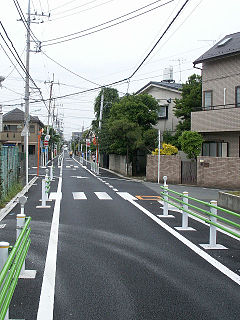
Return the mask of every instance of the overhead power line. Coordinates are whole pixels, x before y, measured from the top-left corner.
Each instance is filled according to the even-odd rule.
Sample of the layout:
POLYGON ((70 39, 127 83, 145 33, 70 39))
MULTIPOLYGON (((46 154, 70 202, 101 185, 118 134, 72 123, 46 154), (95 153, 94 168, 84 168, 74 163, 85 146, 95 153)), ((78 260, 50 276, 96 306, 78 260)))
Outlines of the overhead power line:
POLYGON ((78 14, 82 12, 85 12, 96 8, 104 5, 110 2, 115 1, 113 0, 109 0, 103 3, 101 3, 92 7, 79 11, 75 12, 71 14, 66 15, 61 17, 57 17, 57 18, 50 20, 53 21, 54 21, 66 18, 67 17, 72 16, 78 14))
POLYGON ((185 2, 174 17, 160 37, 149 52, 139 65, 131 75, 129 78, 130 79, 132 78, 141 67, 150 55, 154 50, 158 44, 170 28, 182 11, 187 4, 190 0, 186 0, 185 2))
POLYGON ((143 9, 159 2, 163 0, 157 0, 157 1, 133 11, 116 18, 92 27, 67 35, 43 41, 42 42, 42 47, 47 46, 53 45, 73 40, 78 38, 87 36, 101 31, 112 27, 123 23, 150 12, 155 10, 168 4, 174 1, 175 0, 169 0, 169 1, 159 5, 155 7, 140 13, 134 16, 112 24, 90 32, 80 35, 79 34, 92 30, 110 23, 123 18, 127 16, 137 12, 143 9), (60 40, 61 41, 54 41, 56 40, 60 40), (48 42, 52 42, 53 43, 48 43, 48 42))

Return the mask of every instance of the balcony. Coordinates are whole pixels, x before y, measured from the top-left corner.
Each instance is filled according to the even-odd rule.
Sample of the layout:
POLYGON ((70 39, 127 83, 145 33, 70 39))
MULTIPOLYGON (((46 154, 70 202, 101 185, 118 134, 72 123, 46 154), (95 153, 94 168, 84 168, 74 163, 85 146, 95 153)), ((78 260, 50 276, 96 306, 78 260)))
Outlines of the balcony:
POLYGON ((236 131, 240 132, 240 108, 233 107, 229 108, 215 109, 208 110, 204 110, 193 112, 191 114, 191 130, 196 131, 201 133, 208 132, 232 132, 236 131))
POLYGON ((5 131, 1 132, 0 133, 0 140, 1 142, 16 143, 18 144, 23 143, 23 137, 21 137, 21 132, 5 131))

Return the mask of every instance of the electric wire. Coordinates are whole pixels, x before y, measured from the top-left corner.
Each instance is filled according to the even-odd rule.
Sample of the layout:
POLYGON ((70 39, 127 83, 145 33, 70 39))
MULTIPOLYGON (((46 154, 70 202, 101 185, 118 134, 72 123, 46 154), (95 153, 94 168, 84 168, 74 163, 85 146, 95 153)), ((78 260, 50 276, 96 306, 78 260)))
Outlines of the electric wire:
MULTIPOLYGON (((85 6, 94 2, 99 1, 97 0, 93 0, 84 4, 82 4, 76 7, 69 9, 68 9, 63 12, 56 13, 56 15, 62 14, 68 12, 79 8, 85 6)), ((115 0, 110 0, 113 1, 115 0)))
POLYGON ((65 15, 67 16, 58 17, 54 19, 49 20, 51 21, 54 21, 66 18, 77 14, 91 10, 104 5, 110 2, 115 1, 113 0, 109 0, 105 2, 89 8, 82 10, 71 14, 65 15))
MULTIPOLYGON (((150 6, 148 5, 146 6, 138 9, 132 12, 126 14, 122 16, 108 21, 103 23, 72 34, 52 39, 48 40, 42 41, 42 47, 44 47, 57 44, 62 43, 73 40, 90 35, 107 29, 138 17, 155 10, 168 4, 174 1, 175 0, 169 0, 169 1, 163 4, 161 4, 155 7, 138 14, 134 16, 115 23, 101 28, 87 33, 82 35, 80 35, 67 39, 50 43, 46 43, 49 42, 54 41, 59 39, 63 39, 70 36, 88 31, 104 25, 109 23, 120 19, 123 17, 127 16, 144 8, 150 6)), ((155 3, 163 0, 158 0, 153 3, 155 3)))
MULTIPOLYGON (((6 45, 21 68, 25 74, 26 75, 27 75, 33 84, 39 92, 43 102, 44 100, 44 99, 42 95, 41 91, 38 87, 33 79, 29 73, 21 59, 21 58, 18 53, 15 47, 6 30, 1 21, 0 20, 0 24, 8 40, 13 48, 14 52, 12 50, 9 46, 6 40, 0 31, 0 35, 4 41, 6 45), (14 53, 15 51, 15 55, 14 53)), ((46 107, 48 111, 48 108, 46 104, 45 104, 46 107)))
POLYGON ((149 52, 146 56, 138 66, 135 70, 130 76, 129 79, 131 79, 137 72, 148 58, 154 50, 158 44, 170 28, 180 14, 183 10, 187 4, 190 0, 186 0, 185 2, 174 17, 160 37, 149 52))
MULTIPOLYGON (((73 2, 79 1, 77 0, 73 0, 71 1, 70 1, 64 4, 59 6, 52 9, 50 10, 52 11, 57 10, 57 9, 65 6, 73 2)), ((85 4, 85 5, 90 3, 98 1, 99 0, 94 0, 92 1, 91 1, 85 4)))

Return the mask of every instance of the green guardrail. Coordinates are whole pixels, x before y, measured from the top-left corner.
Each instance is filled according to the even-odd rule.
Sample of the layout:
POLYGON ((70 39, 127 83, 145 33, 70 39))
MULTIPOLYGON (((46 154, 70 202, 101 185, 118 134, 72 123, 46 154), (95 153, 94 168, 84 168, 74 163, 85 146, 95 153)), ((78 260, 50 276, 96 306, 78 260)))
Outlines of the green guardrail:
POLYGON ((165 191, 159 193, 166 198, 162 200, 173 206, 181 210, 186 213, 196 217, 201 220, 222 230, 238 238, 240 238, 240 234, 230 229, 228 229, 229 225, 234 227, 240 230, 240 224, 216 214, 214 214, 210 211, 205 210, 194 205, 189 203, 187 203, 180 199, 169 195, 169 193, 172 193, 177 195, 182 198, 185 198, 189 200, 194 201, 196 202, 223 212, 230 215, 240 218, 240 214, 237 213, 212 204, 183 194, 167 188, 163 186, 159 187, 165 191), (183 207, 184 205, 194 209, 198 211, 200 213, 202 213, 210 217, 213 217, 224 222, 224 223, 228 225, 227 227, 224 226, 216 222, 214 222, 200 215, 199 214, 189 210, 187 210, 183 207), (180 205, 168 200, 168 198, 169 198, 180 204, 180 205))
POLYGON ((4 320, 6 314, 10 304, 15 288, 17 284, 20 273, 28 251, 31 241, 29 237, 31 230, 30 226, 31 217, 27 217, 25 223, 25 224, 14 246, 9 248, 10 253, 6 262, 3 268, 0 273, 0 286, 1 290, 0 295, 0 320, 4 320))

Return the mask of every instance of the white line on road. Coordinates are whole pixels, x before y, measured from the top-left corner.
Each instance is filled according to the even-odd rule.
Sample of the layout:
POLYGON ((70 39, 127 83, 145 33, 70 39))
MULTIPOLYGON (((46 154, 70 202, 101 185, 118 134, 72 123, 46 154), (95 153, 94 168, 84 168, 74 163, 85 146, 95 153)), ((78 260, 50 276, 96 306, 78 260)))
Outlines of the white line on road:
POLYGON ((87 198, 84 192, 72 192, 74 200, 86 200, 87 198))
POLYGON ((179 233, 170 227, 154 215, 149 211, 140 205, 135 201, 128 196, 123 193, 119 192, 117 193, 144 213, 153 220, 159 225, 167 231, 184 244, 201 257, 209 263, 214 267, 224 274, 233 281, 239 285, 240 285, 240 276, 232 271, 224 265, 215 259, 196 245, 184 237, 179 233))
POLYGON ((112 200, 112 198, 105 192, 94 192, 99 199, 102 200, 112 200))
POLYGON ((42 286, 37 317, 37 320, 53 320, 54 299, 55 289, 56 267, 58 241, 59 220, 60 214, 61 197, 60 197, 62 185, 62 177, 63 161, 62 163, 60 171, 60 176, 58 184, 57 194, 60 196, 56 198, 56 200, 53 215, 49 241, 47 254, 44 273, 42 286))

